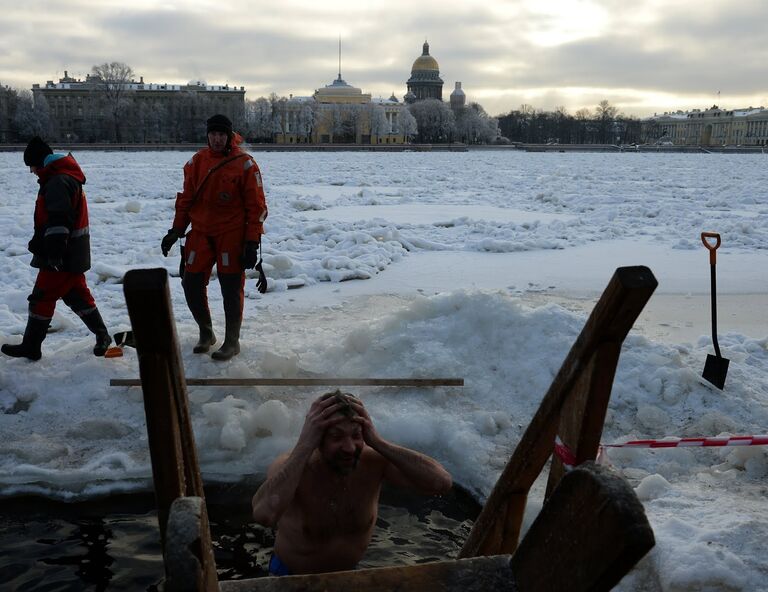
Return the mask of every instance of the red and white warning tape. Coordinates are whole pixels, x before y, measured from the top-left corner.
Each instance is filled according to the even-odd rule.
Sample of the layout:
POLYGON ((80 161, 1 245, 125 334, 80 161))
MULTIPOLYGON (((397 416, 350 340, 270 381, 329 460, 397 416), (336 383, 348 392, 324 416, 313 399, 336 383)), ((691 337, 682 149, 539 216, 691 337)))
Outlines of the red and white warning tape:
MULTIPOLYGON (((604 444, 600 445, 599 459, 604 448, 660 448, 742 446, 768 445, 768 435, 750 435, 744 436, 704 437, 636 440, 615 444, 604 444)), ((566 470, 571 470, 576 464, 576 456, 561 440, 558 435, 555 440, 554 452, 561 462, 566 470)))
POLYGON ((563 443, 559 436, 556 436, 555 441, 554 453, 562 463, 566 471, 570 471, 577 463, 575 455, 568 446, 563 443))
POLYGON ((656 440, 637 440, 616 444, 604 444, 601 446, 614 448, 621 447, 656 448, 691 447, 743 446, 764 445, 768 445, 768 435, 750 435, 748 436, 699 437, 685 438, 668 438, 656 440))

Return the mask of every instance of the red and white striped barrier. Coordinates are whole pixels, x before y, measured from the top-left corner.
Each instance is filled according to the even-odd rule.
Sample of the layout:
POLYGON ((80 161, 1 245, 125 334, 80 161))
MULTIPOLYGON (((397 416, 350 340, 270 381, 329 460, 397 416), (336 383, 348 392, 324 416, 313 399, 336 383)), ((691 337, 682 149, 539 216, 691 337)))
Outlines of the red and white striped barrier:
POLYGON ((559 436, 556 436, 555 443, 554 453, 561 461, 566 471, 570 471, 576 464, 576 459, 575 455, 568 446, 563 443, 559 436))
MULTIPOLYGON (((699 437, 685 438, 672 438, 637 440, 614 444, 601 444, 597 459, 601 457, 604 448, 664 448, 687 447, 698 447, 749 446, 768 445, 768 435, 747 435, 745 436, 699 437)), ((566 444, 557 436, 555 440, 554 453, 562 463, 567 471, 572 469, 576 464, 576 456, 566 444)))
POLYGON ((746 436, 701 437, 683 438, 669 438, 654 440, 637 440, 616 444, 604 444, 600 446, 611 448, 631 447, 646 448, 701 447, 738 446, 768 445, 768 435, 750 435, 746 436))

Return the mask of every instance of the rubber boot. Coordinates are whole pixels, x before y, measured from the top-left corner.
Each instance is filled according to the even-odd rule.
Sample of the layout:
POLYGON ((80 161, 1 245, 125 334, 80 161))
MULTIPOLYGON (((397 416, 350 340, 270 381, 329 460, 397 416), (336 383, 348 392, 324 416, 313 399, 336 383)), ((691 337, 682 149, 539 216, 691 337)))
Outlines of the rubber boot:
POLYGON ((225 316, 225 323, 226 329, 224 342, 220 349, 212 354, 212 358, 219 361, 225 361, 240 353, 239 337, 242 319, 244 274, 219 274, 219 280, 221 287, 225 316))
POLYGON ((22 343, 18 345, 3 344, 0 349, 5 354, 12 357, 24 357, 34 361, 40 360, 41 356, 41 344, 46 336, 47 330, 50 324, 50 319, 41 319, 29 317, 24 334, 22 343))
POLYGON ((199 339, 197 344, 193 348, 193 353, 199 354, 208 352, 212 345, 216 343, 216 338, 212 326, 212 322, 207 300, 205 273, 195 273, 185 272, 182 282, 188 307, 198 325, 199 331, 199 339))
POLYGON ((90 331, 96 335, 96 343, 93 349, 94 356, 103 357, 112 342, 112 339, 97 308, 91 311, 81 317, 81 318, 90 331))

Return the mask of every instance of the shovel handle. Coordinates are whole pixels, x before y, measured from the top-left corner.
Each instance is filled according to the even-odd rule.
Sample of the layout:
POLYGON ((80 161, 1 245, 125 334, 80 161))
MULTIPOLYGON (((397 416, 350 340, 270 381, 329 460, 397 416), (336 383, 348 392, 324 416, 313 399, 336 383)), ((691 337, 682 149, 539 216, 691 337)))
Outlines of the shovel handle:
POLYGON ((709 251, 710 265, 716 265, 716 251, 721 244, 721 238, 719 233, 711 232, 701 232, 701 239, 704 245, 709 251), (715 239, 715 244, 713 245, 706 239, 715 239))

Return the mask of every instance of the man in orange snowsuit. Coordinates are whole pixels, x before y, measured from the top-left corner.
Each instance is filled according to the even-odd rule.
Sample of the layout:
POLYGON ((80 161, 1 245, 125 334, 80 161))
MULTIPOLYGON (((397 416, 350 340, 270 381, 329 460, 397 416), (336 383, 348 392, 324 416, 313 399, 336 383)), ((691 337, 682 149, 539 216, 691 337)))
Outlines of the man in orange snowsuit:
MULTIPOLYGON (((239 339, 244 299, 245 269, 260 267, 259 250, 267 209, 261 174, 258 166, 251 156, 238 147, 243 138, 233 131, 231 122, 225 115, 213 115, 207 122, 208 147, 197 152, 184 167, 184 189, 177 195, 173 225, 160 244, 165 257, 175 241, 185 236, 186 227, 191 224, 191 230, 186 236, 184 271, 182 283, 188 307, 199 327, 199 342, 194 346, 193 353, 206 353, 216 341, 208 302, 207 289, 214 262, 222 293, 226 327, 224 344, 211 355, 215 360, 228 360, 240 352, 239 339)), ((266 290, 266 282, 262 273, 257 288, 262 292, 266 290)))

